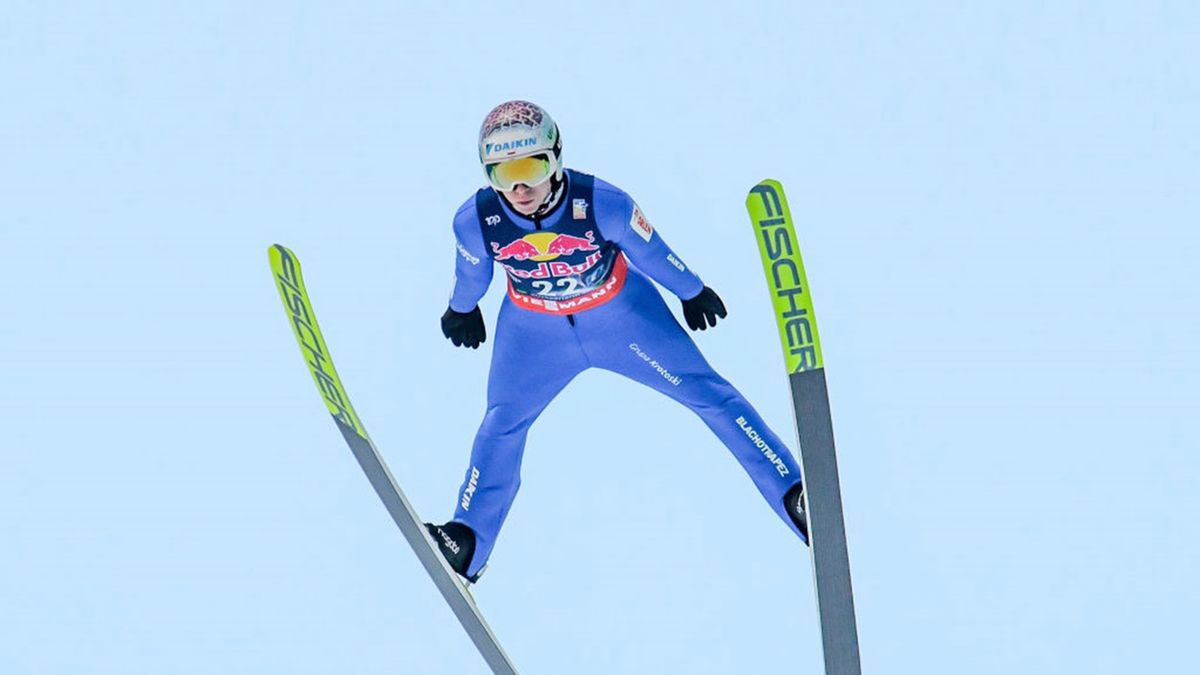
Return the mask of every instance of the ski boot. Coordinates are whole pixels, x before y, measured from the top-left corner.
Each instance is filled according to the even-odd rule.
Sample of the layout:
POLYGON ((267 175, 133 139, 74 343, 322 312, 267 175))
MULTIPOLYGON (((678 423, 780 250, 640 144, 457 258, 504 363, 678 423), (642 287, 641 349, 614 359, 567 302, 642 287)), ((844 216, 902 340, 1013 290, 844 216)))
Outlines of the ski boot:
POLYGON ((803 484, 797 483, 785 494, 784 501, 787 512, 790 517, 802 534, 803 539, 806 545, 810 544, 807 514, 805 510, 803 495, 803 484))
POLYGON ((466 575, 473 556, 475 545, 475 533, 466 525, 455 521, 451 521, 439 526, 428 522, 424 524, 437 545, 440 552, 453 570, 469 583, 476 582, 483 570, 471 576, 466 575))

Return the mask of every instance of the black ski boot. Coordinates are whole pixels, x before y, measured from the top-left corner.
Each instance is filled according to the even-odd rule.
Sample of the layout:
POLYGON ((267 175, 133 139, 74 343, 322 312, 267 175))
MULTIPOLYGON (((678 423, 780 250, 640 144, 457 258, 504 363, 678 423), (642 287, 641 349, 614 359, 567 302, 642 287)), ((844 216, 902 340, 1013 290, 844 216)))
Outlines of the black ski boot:
POLYGON ((803 492, 803 485, 798 483, 789 490, 784 497, 784 501, 787 512, 796 526, 801 532, 806 545, 810 543, 807 515, 804 507, 803 492))
POLYGON ((483 571, 471 576, 466 575, 472 559, 475 547, 475 535, 471 528, 459 522, 451 521, 439 526, 429 523, 425 523, 426 527, 440 551, 451 567, 456 572, 470 583, 474 583, 483 571))

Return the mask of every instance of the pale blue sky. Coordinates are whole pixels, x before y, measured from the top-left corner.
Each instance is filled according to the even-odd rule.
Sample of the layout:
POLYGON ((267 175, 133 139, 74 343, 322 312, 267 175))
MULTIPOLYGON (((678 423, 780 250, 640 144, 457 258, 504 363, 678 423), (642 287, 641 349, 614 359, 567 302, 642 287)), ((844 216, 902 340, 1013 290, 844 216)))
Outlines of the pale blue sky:
MULTIPOLYGON (((379 504, 318 400, 291 338, 267 267, 266 246, 280 241, 297 251, 340 372, 365 423, 419 510, 431 520, 448 517, 482 410, 489 351, 454 350, 438 331, 454 261, 450 216, 482 180, 473 149, 478 122, 493 104, 518 96, 543 103, 562 125, 567 163, 629 190, 668 241, 731 308, 729 321, 696 337, 707 357, 790 439, 790 402, 743 195, 759 178, 776 177, 788 188, 821 323, 839 448, 865 672, 880 674, 1180 673, 1191 660, 1200 593, 1197 296, 1200 11, 1193 2, 759 3, 564 3, 54 3, 8 0, 0 13, 0 411, 0 672, 18 674, 484 673, 483 664, 379 504)), ((768 509, 729 455, 690 412, 611 373, 582 375, 533 427, 521 494, 476 597, 523 673, 820 673, 819 646, 807 553, 768 509), (575 432, 591 419, 604 425, 596 439, 575 432)), ((496 282, 483 303, 490 331, 502 289, 496 282)))

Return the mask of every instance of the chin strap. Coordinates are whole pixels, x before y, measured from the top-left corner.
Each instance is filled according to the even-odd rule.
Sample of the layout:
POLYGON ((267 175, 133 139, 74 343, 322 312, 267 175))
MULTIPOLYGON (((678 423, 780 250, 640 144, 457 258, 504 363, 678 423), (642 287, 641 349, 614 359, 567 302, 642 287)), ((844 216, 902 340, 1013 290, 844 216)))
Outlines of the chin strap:
POLYGON ((557 177, 551 177, 551 190, 542 204, 533 215, 538 216, 543 216, 553 211, 561 200, 565 192, 566 181, 558 179, 557 177))

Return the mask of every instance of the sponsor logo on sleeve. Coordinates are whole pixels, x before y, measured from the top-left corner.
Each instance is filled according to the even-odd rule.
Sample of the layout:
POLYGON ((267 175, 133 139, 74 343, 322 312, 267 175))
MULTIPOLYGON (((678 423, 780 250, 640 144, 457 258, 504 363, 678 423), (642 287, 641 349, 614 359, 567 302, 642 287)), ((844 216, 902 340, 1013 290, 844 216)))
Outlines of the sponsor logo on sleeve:
POLYGON ((478 265, 480 262, 480 258, 471 254, 456 238, 456 246, 458 251, 462 257, 473 265, 478 265))
POLYGON ((686 271, 684 264, 680 261, 672 254, 668 252, 667 259, 676 269, 682 272, 686 271))
POLYGON ((652 227, 640 210, 640 208, 635 204, 630 223, 632 229, 643 239, 647 242, 651 240, 653 233, 652 227))

